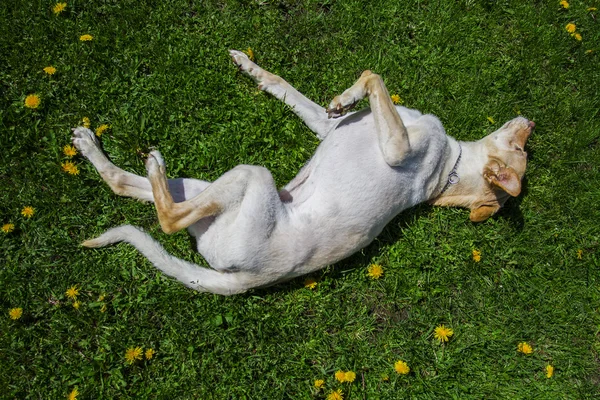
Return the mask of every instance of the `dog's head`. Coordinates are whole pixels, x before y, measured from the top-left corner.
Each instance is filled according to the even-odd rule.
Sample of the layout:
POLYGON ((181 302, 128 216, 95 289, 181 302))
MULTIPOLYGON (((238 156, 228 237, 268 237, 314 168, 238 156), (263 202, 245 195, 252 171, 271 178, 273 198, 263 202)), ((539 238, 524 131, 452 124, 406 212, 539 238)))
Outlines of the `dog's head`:
POLYGON ((533 122, 522 117, 518 117, 504 124, 501 128, 477 142, 473 143, 475 152, 463 162, 472 164, 462 166, 463 174, 460 174, 460 184, 447 196, 443 195, 433 201, 433 204, 463 206, 467 207, 471 210, 470 220, 476 222, 484 221, 498 211, 510 196, 517 197, 521 191, 521 182, 526 170, 527 160, 527 154, 524 150, 526 142, 535 126, 533 122))

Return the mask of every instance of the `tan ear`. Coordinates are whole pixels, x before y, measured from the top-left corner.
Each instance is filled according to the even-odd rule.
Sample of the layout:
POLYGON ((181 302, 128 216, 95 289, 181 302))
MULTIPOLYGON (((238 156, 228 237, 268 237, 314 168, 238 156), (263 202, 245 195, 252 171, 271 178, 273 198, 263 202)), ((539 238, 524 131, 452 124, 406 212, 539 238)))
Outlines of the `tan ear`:
POLYGON ((471 210, 470 217, 471 222, 480 222, 484 221, 490 217, 494 214, 500 209, 500 205, 483 205, 478 207, 471 210))
POLYGON ((510 195, 514 197, 519 196, 521 189, 521 181, 515 170, 510 167, 502 167, 496 162, 490 162, 484 169, 484 176, 491 185, 496 186, 503 190, 510 195))

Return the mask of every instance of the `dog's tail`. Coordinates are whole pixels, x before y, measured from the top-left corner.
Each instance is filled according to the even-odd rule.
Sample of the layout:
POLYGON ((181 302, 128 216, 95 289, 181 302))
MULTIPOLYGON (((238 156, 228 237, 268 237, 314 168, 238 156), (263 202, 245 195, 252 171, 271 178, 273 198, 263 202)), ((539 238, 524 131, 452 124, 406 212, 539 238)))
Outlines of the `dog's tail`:
POLYGON ((86 247, 95 248, 121 242, 125 242, 131 244, 146 257, 156 267, 168 275, 177 279, 185 285, 195 290, 225 295, 241 293, 252 287, 252 276, 243 272, 227 273, 222 273, 215 270, 202 267, 177 258, 167 253, 163 247, 147 233, 140 229, 130 225, 125 225, 110 229, 97 238, 85 241, 81 244, 86 247))

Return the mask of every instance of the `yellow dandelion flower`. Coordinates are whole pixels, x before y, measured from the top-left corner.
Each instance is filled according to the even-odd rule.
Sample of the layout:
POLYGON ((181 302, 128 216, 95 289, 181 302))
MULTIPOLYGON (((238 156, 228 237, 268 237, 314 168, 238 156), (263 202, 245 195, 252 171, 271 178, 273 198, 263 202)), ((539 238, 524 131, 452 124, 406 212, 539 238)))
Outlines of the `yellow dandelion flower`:
POLYGON ((87 117, 83 117, 82 119, 82 123, 85 128, 89 128, 91 126, 91 122, 89 118, 87 117))
POLYGON ((81 35, 79 39, 81 41, 91 41, 93 40, 93 36, 89 34, 83 34, 85 35, 81 35))
POLYGON ((315 388, 320 390, 321 389, 324 387, 325 381, 321 379, 318 379, 314 381, 314 386, 315 388))
POLYGON ((407 363, 401 360, 398 360, 394 365, 394 367, 395 371, 399 374, 404 375, 408 374, 410 371, 410 369, 407 363))
POLYGON ((245 52, 248 56, 248 58, 252 61, 254 61, 255 58, 253 50, 250 48, 248 48, 245 52))
POLYGON ((585 54, 590 54, 594 52, 594 51, 593 49, 589 49, 585 51, 585 54))
POLYGON ((19 307, 20 308, 13 308, 9 309, 9 317, 13 320, 17 320, 21 318, 23 310, 19 307))
POLYGON ((402 104, 403 102, 399 95, 398 94, 394 94, 390 96, 391 99, 394 104, 402 104))
POLYGON ((75 301, 74 301, 72 305, 74 309, 79 310, 80 306, 81 306, 81 302, 77 300, 75 301))
POLYGON ((35 211, 36 210, 32 207, 30 206, 26 206, 22 209, 21 214, 26 218, 30 218, 34 215, 35 211))
POLYGON ((67 399, 70 400, 76 400, 79 393, 77 388, 75 388, 68 394, 67 399))
POLYGON ((377 264, 371 264, 367 269, 367 276, 368 276, 372 279, 379 279, 383 274, 383 269, 381 265, 377 264))
POLYGON ((474 261, 476 262, 480 262, 481 258, 481 252, 478 250, 474 249, 472 252, 472 256, 474 261))
POLYGON ((77 285, 73 285, 73 286, 66 290, 65 295, 69 298, 75 300, 76 298, 79 294, 79 290, 77 287, 77 285))
POLYGON ((146 360, 148 360, 152 359, 155 353, 155 351, 151 348, 150 348, 145 351, 145 356, 146 360))
POLYGON ((586 11, 588 11, 592 12, 597 10, 597 8, 595 7, 590 7, 586 9, 588 10, 586 11))
POLYGON ((39 96, 36 94, 29 94, 25 99, 24 103, 25 107, 33 109, 37 108, 41 104, 41 100, 39 96))
POLYGON ((125 359, 128 364, 133 364, 136 360, 140 360, 142 357, 142 349, 141 347, 137 347, 133 348, 133 347, 127 349, 125 355, 125 359))
POLYGON ((347 371, 346 373, 345 371, 345 376, 344 381, 346 382, 353 383, 356 377, 356 373, 352 371, 347 371))
POLYGON ((553 376, 554 372, 554 367, 552 365, 548 364, 545 368, 545 374, 547 378, 551 378, 553 376))
POLYGON ((343 394, 341 389, 337 389, 339 390, 333 391, 327 396, 327 400, 343 400, 343 394))
POLYGON ((103 124, 98 127, 97 127, 95 132, 96 136, 100 137, 104 132, 110 128, 110 125, 106 124, 103 124))
POLYGON ((582 260, 583 256, 583 251, 582 249, 578 249, 577 252, 577 259, 582 260))
POLYGON ((560 4, 564 9, 568 9, 569 8, 569 4, 566 0, 562 0, 561 2, 560 0, 560 4))
POLYGON ((80 171, 79 170, 79 169, 74 163, 70 161, 67 161, 63 163, 62 162, 61 166, 64 172, 66 172, 70 174, 71 175, 78 175, 80 171))
POLYGON ((344 382, 345 380, 345 372, 341 370, 338 370, 335 374, 335 378, 340 382, 344 382))
POLYGON ((453 335, 454 331, 450 328, 446 327, 443 324, 435 328, 435 332, 434 337, 441 342, 448 342, 449 338, 453 335))
POLYGON ((98 300, 100 302, 104 301, 104 300, 106 296, 107 295, 103 293, 99 295, 98 300))
POLYGON ((53 6, 53 10, 54 14, 58 15, 59 14, 65 10, 67 6, 67 3, 63 2, 59 2, 61 3, 58 3, 53 6))
POLYGON ((387 382, 388 382, 390 378, 389 377, 387 374, 381 376, 382 381, 387 382))
POLYGON ((9 233, 13 231, 14 231, 15 225, 11 223, 7 223, 2 226, 2 231, 5 233, 9 233))
POLYGON ((531 354, 533 351, 532 347, 526 342, 522 342, 518 344, 518 352, 520 352, 526 354, 531 354))
POLYGON ((51 75, 55 74, 57 70, 56 68, 52 66, 48 66, 48 67, 43 68, 43 70, 46 74, 51 75))
POLYGON ((71 145, 65 145, 63 148, 63 152, 66 157, 71 158, 77 154, 77 151, 75 147, 71 145))
POLYGON ((576 25, 572 23, 570 23, 566 25, 565 28, 566 29, 568 33, 574 33, 576 30, 576 25))
POLYGON ((576 40, 581 41, 582 39, 582 35, 578 33, 576 33, 573 35, 576 40))
POLYGON ((305 289, 306 288, 311 289, 311 290, 315 289, 317 285, 317 281, 313 278, 307 278, 304 282, 305 289))
POLYGON ((491 124, 494 124, 495 122, 495 120, 490 116, 488 116, 487 119, 491 124))

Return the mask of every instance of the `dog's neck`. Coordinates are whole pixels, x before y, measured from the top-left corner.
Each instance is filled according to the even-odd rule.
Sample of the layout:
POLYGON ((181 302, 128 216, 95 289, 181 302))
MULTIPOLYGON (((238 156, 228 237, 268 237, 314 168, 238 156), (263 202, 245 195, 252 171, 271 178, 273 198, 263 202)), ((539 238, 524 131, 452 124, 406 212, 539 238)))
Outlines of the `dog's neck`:
POLYGON ((467 207, 471 206, 473 200, 471 194, 477 192, 473 190, 480 185, 483 168, 485 161, 485 155, 480 141, 474 142, 460 142, 450 137, 448 137, 450 151, 436 191, 437 195, 428 201, 433 205, 467 207))

